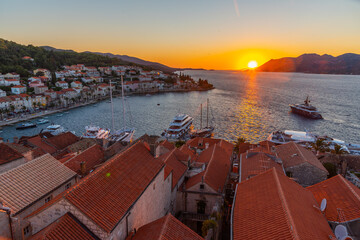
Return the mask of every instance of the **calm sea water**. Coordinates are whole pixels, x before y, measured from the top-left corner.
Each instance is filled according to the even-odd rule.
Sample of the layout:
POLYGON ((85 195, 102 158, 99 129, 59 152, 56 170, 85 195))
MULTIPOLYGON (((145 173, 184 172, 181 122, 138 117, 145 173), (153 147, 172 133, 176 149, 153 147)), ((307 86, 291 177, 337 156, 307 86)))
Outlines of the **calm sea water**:
MULTIPOLYGON (((135 126, 137 138, 145 133, 159 135, 169 124, 174 116, 179 113, 187 113, 195 118, 195 127, 199 127, 200 117, 200 103, 206 103, 207 97, 210 102, 209 120, 216 128, 215 136, 231 140, 241 136, 252 142, 256 142, 265 139, 272 131, 289 129, 302 131, 306 130, 320 134, 324 134, 350 142, 360 143, 360 76, 328 75, 289 73, 268 73, 246 74, 235 71, 184 71, 196 79, 203 78, 207 79, 217 88, 207 92, 169 93, 150 96, 130 96, 127 100, 126 108, 131 110, 126 117, 127 125, 135 126), (311 120, 290 113, 289 104, 303 102, 308 94, 312 102, 322 113, 324 120, 311 120)), ((111 128, 111 106, 106 100, 97 104, 71 110, 62 116, 56 114, 48 116, 49 120, 81 135, 86 125, 92 124, 107 128, 111 128)), ((19 131, 13 126, 4 127, 0 136, 6 139, 11 139, 15 136, 30 135, 35 134, 48 125, 41 125, 36 128, 19 131)), ((115 128, 123 127, 122 114, 122 99, 115 99, 115 128)), ((202 114, 206 115, 205 107, 202 114)), ((202 121, 205 125, 205 116, 202 121)))

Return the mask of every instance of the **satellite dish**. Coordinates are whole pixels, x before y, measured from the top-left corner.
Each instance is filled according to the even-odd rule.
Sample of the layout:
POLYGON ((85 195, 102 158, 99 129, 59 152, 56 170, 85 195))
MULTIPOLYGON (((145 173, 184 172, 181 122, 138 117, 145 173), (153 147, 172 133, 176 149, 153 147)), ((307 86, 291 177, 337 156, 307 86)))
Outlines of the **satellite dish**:
POLYGON ((347 236, 348 238, 348 233, 346 227, 342 225, 337 225, 335 229, 335 235, 337 239, 341 240, 346 239, 347 236))
POLYGON ((353 240, 353 238, 349 236, 346 236, 341 239, 342 240, 353 240))
POLYGON ((326 208, 327 204, 327 200, 325 199, 326 198, 322 199, 320 209, 322 213, 326 208))

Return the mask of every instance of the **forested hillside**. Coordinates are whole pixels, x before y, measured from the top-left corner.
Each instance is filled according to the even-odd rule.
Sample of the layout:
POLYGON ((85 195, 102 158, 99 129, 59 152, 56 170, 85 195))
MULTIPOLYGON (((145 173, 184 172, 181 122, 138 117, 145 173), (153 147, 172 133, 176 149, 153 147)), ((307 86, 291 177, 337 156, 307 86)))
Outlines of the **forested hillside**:
POLYGON ((0 73, 14 72, 19 73, 22 77, 26 77, 30 75, 30 71, 37 68, 45 68, 54 71, 60 69, 61 66, 82 63, 88 66, 93 66, 97 67, 100 66, 125 65, 134 65, 133 63, 129 63, 117 58, 113 58, 91 53, 79 53, 72 51, 48 51, 43 48, 30 45, 26 46, 10 41, 5 40, 0 38, 0 73), (29 56, 35 60, 33 61, 21 59, 25 56, 29 56))

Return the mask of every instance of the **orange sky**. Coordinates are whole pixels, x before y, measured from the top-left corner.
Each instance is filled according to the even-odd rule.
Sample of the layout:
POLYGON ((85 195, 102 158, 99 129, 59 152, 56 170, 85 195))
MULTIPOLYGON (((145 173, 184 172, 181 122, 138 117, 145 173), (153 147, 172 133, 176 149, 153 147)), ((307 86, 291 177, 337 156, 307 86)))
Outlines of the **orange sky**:
POLYGON ((349 52, 360 53, 360 2, 356 0, 304 0, 300 1, 290 0, 262 0, 196 1, 184 0, 180 2, 155 0, 120 1, 110 0, 100 1, 84 0, 72 1, 18 0, 0 1, 0 37, 9 40, 24 44, 32 44, 37 46, 48 45, 53 47, 78 51, 94 51, 128 55, 162 63, 169 66, 214 69, 245 69, 249 61, 256 60, 260 65, 273 58, 295 57, 305 53, 312 53, 338 55, 349 52))

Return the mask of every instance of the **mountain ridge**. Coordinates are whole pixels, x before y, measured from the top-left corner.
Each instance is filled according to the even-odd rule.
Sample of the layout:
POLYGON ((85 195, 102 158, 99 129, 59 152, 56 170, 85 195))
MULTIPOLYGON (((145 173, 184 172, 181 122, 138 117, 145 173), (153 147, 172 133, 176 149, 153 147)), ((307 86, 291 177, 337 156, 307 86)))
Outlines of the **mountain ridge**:
POLYGON ((327 74, 349 74, 360 75, 360 55, 353 53, 346 53, 335 57, 331 55, 327 54, 320 55, 313 53, 307 53, 301 55, 297 57, 285 57, 277 59, 272 59, 257 68, 257 71, 266 72, 300 72, 304 73, 327 74))

